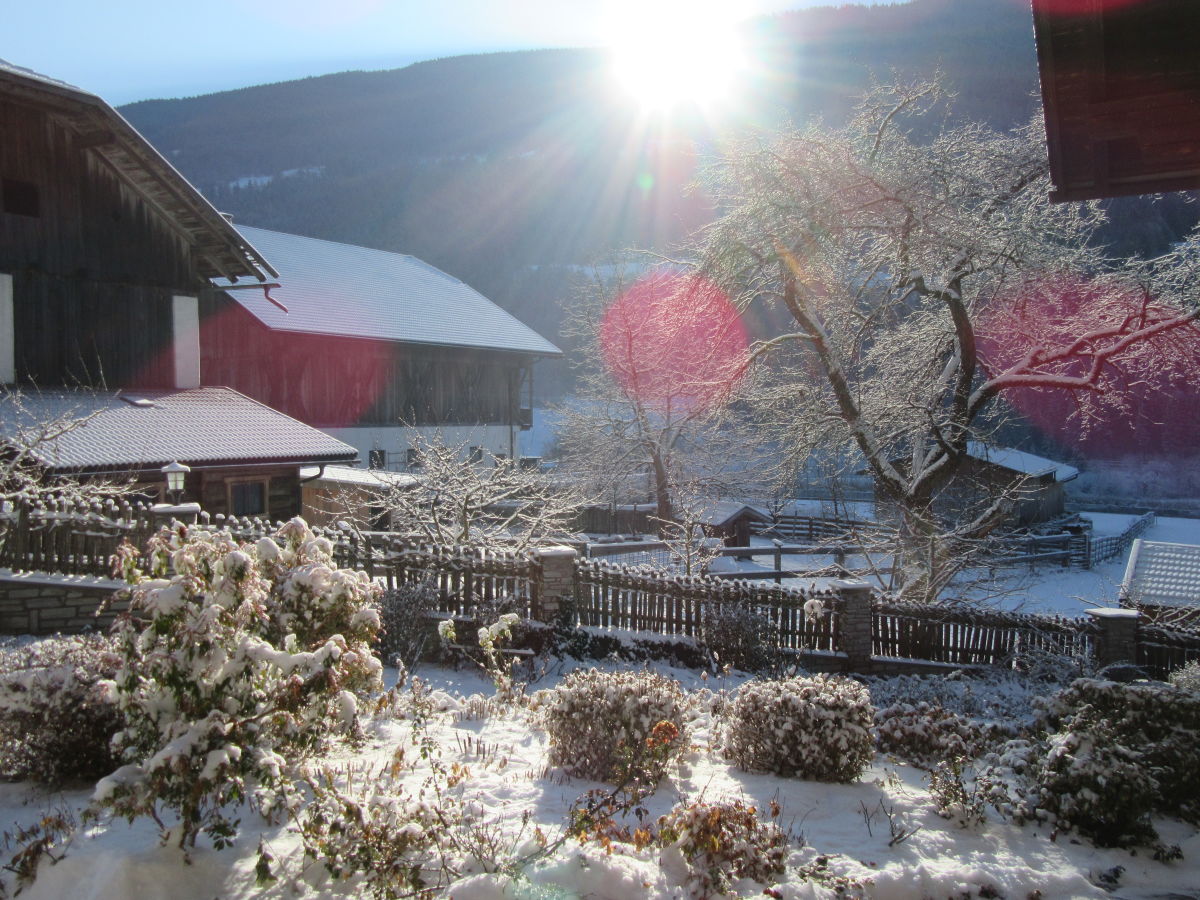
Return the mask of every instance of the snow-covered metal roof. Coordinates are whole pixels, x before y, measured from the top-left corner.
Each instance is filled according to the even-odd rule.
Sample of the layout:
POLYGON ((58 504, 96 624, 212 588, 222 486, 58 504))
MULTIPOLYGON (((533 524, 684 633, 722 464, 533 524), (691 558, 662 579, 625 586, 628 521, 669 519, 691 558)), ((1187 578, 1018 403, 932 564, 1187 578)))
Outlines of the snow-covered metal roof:
POLYGON ((282 331, 331 335, 433 345, 460 346, 521 352, 547 356, 562 355, 557 347, 462 281, 412 256, 239 225, 240 234, 270 258, 280 274, 281 287, 270 292, 287 311, 256 292, 238 291, 230 295, 267 327, 282 331))
POLYGON ((1135 604, 1170 606, 1183 606, 1200 605, 1200 545, 1145 541, 1137 538, 1133 543, 1121 593, 1135 604))
POLYGON ((1053 461, 1037 455, 1010 448, 990 446, 981 442, 973 441, 968 443, 968 454, 974 458, 1023 474, 1033 477, 1054 473, 1056 482, 1065 482, 1073 479, 1079 475, 1079 470, 1069 465, 1053 461))
POLYGON ((157 467, 175 460, 194 466, 243 464, 352 462, 359 456, 355 448, 227 387, 204 387, 186 390, 130 391, 119 393, 77 390, 43 390, 4 395, 0 400, 0 435, 11 440, 38 434, 46 423, 82 420, 79 425, 35 446, 33 453, 49 470, 62 472, 126 471, 157 467))

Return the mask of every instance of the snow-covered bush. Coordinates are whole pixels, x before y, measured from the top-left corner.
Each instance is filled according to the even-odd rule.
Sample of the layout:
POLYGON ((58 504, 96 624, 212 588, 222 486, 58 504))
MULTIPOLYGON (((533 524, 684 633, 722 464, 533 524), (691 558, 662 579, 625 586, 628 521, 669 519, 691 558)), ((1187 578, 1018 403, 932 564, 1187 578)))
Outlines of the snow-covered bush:
POLYGON ((915 704, 899 703, 877 711, 875 721, 878 746, 881 751, 926 769, 932 769, 940 762, 958 757, 974 759, 1003 736, 1007 736, 999 726, 978 724, 941 706, 922 701, 915 704))
POLYGON ((384 664, 393 665, 398 661, 408 671, 412 671, 420 661, 433 636, 433 629, 428 616, 437 609, 439 599, 436 586, 431 580, 404 584, 384 592, 380 598, 381 629, 378 646, 379 655, 384 664))
POLYGON ((747 878, 763 884, 772 882, 785 872, 788 849, 788 837, 774 820, 780 809, 773 805, 771 821, 762 821, 753 806, 747 806, 739 800, 716 803, 699 800, 680 803, 658 821, 658 843, 664 847, 664 863, 669 865, 670 854, 680 854, 688 872, 687 884, 694 896, 704 897, 727 894, 734 879, 747 878))
POLYGON ((969 783, 964 774, 970 763, 964 756, 954 756, 942 760, 933 765, 929 776, 930 794, 933 799, 936 812, 942 817, 953 821, 965 828, 985 822, 985 794, 976 780, 969 783))
POLYGON ((776 671, 780 666, 782 654, 779 644, 778 627, 769 616, 746 604, 738 603, 708 603, 703 606, 702 618, 704 638, 703 645, 718 666, 728 665, 747 672, 762 673, 776 671))
POLYGON ((1104 720, 1096 720, 1084 715, 1064 722, 1064 730, 1050 737, 1047 750, 1035 769, 1035 782, 1038 792, 1038 806, 1055 814, 1058 827, 1077 830, 1103 847, 1150 843, 1156 836, 1149 818, 1154 806, 1157 783, 1144 766, 1139 754, 1121 743, 1116 730, 1104 720))
POLYGON ((123 663, 115 679, 118 704, 127 722, 113 742, 126 764, 97 784, 93 802, 129 819, 145 814, 157 819, 160 806, 180 815, 180 846, 191 846, 201 831, 222 847, 237 829, 222 807, 247 798, 266 814, 274 809, 287 782, 287 764, 334 732, 352 733, 357 726, 357 695, 379 689, 381 665, 369 649, 378 631, 377 589, 364 574, 335 567, 330 542, 313 535, 301 519, 293 519, 273 538, 239 546, 229 535, 180 526, 159 533, 149 547, 156 578, 141 578, 131 589, 130 608, 115 625, 123 663))
MULTIPOLYGON (((1057 829, 1075 829, 1101 845, 1122 846, 1152 843, 1156 836, 1149 817, 1155 813, 1173 814, 1193 822, 1200 821, 1200 749, 1194 737, 1200 730, 1200 696, 1169 685, 1146 683, 1126 684, 1082 678, 1044 702, 1034 739, 1009 741, 1000 753, 990 755, 977 780, 995 808, 1017 821, 1051 821, 1057 829)), ((1174 850, 1158 847, 1155 852, 1167 859, 1174 850)))
POLYGON ((20 647, 0 651, 0 777, 29 779, 54 786, 76 779, 94 779, 112 771, 116 762, 109 742, 122 725, 111 680, 115 675, 120 661, 113 639, 98 634, 50 638, 20 647))
POLYGON ((669 764, 686 746, 685 732, 686 700, 678 682, 659 674, 645 671, 608 672, 594 669, 573 671, 557 687, 540 695, 544 726, 549 736, 551 765, 561 766, 571 775, 621 784, 634 781, 656 784, 669 764))
POLYGON ((1194 660, 1172 671, 1169 676, 1169 682, 1175 686, 1193 693, 1200 693, 1200 660, 1194 660))
POLYGON ((326 769, 308 776, 304 784, 310 796, 296 816, 296 828, 303 842, 305 858, 320 863, 334 880, 362 879, 355 896, 369 895, 379 899, 425 895, 421 891, 431 888, 435 876, 432 863, 439 851, 438 835, 446 826, 447 812, 426 800, 409 796, 387 772, 372 772, 347 783, 347 777, 326 769))
POLYGON ((835 782, 852 782, 867 768, 874 754, 872 724, 874 713, 866 687, 847 678, 819 675, 811 678, 797 677, 780 680, 747 682, 722 710, 725 753, 742 769, 770 772, 784 776, 835 782))
MULTIPOLYGON (((1200 743, 1196 737, 1200 732, 1200 695, 1172 685, 1145 682, 1125 684, 1081 678, 1046 701, 1040 726, 1051 735, 1080 731, 1103 733, 1105 742, 1128 750, 1137 765, 1157 782, 1159 788, 1151 794, 1155 808, 1162 812, 1178 815, 1192 822, 1200 822, 1200 743)), ((1104 752, 1119 752, 1106 745, 1104 752)))

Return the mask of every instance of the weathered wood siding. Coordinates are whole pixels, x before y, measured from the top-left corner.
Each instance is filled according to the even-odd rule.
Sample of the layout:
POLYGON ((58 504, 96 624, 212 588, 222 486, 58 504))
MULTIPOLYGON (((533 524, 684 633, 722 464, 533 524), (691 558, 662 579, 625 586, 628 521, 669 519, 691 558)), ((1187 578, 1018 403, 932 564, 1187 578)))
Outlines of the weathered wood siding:
POLYGON ((169 386, 173 378, 171 296, 178 293, 194 293, 203 283, 196 274, 187 242, 162 214, 138 196, 96 154, 81 146, 79 136, 46 110, 0 100, 0 178, 36 188, 36 216, 0 211, 0 271, 13 274, 17 380, 42 385, 169 386))
POLYGON ((266 328, 236 302, 225 297, 201 300, 202 383, 226 385, 315 427, 513 424, 517 419, 522 368, 531 363, 524 355, 464 348, 442 348, 330 336, 279 332, 266 328))
POLYGON ((284 521, 301 514, 301 490, 298 467, 293 465, 267 468, 235 468, 215 470, 201 470, 188 475, 186 500, 196 500, 209 515, 231 515, 228 499, 228 484, 232 481, 259 480, 270 480, 267 494, 268 506, 265 518, 284 521))

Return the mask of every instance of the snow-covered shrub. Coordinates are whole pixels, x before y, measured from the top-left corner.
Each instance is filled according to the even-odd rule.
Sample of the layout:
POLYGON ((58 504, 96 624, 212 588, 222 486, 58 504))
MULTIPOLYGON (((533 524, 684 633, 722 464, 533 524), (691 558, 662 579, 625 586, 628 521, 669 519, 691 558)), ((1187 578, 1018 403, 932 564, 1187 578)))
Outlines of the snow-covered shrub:
POLYGON ((1064 731, 1050 736, 1047 752, 1035 768, 1038 807, 1053 813, 1060 828, 1077 830, 1101 846, 1118 846, 1149 843, 1157 836, 1149 820, 1158 784, 1143 765, 1138 753, 1119 742, 1117 731, 1103 720, 1093 720, 1085 715, 1065 723, 1064 731))
POLYGON ((1193 693, 1200 693, 1200 660, 1194 660, 1174 670, 1170 674, 1168 680, 1174 686, 1193 693))
POLYGON ((736 603, 707 603, 703 605, 702 620, 704 637, 703 645, 718 666, 728 665, 747 672, 762 673, 777 671, 781 663, 782 652, 779 643, 778 627, 768 615, 746 604, 736 603))
POLYGON ((1035 704, 1048 693, 1046 684, 1019 673, 992 669, 980 676, 959 672, 943 675, 905 675, 871 678, 868 682, 872 700, 878 708, 883 709, 901 704, 916 705, 923 703, 944 708, 951 712, 973 720, 984 720, 1016 729, 1033 723, 1036 716, 1035 704))
POLYGON ((725 895, 734 879, 747 878, 763 884, 772 882, 785 872, 788 849, 788 837, 774 820, 779 811, 776 805, 772 810, 772 820, 764 821, 758 816, 756 808, 737 800, 715 803, 700 800, 680 803, 658 821, 658 842, 664 849, 664 862, 669 865, 669 854, 676 853, 681 855, 688 871, 688 886, 694 896, 707 897, 716 894, 725 895))
MULTIPOLYGON (((981 787, 997 810, 1016 820, 1052 821, 1057 829, 1075 829, 1101 845, 1125 846, 1150 843, 1156 836, 1149 817, 1155 813, 1174 814, 1193 822, 1200 820, 1200 750, 1194 737, 1200 729, 1200 696, 1169 685, 1146 683, 1126 684, 1082 678, 1045 701, 1038 724, 1039 738, 1010 741, 999 754, 992 754, 978 776, 981 787)), ((1159 847, 1155 854, 1171 855, 1172 849, 1159 847)))
POLYGON ((645 671, 608 672, 594 669, 572 672, 555 688, 542 694, 543 722, 549 737, 551 764, 564 768, 571 775, 620 784, 635 781, 656 784, 669 764, 685 747, 686 700, 678 682, 659 674, 645 671))
MULTIPOLYGON (((1123 684, 1089 679, 1080 679, 1045 701, 1040 726, 1049 734, 1064 733, 1074 730, 1111 732, 1111 743, 1127 750, 1137 765, 1157 782, 1158 790, 1153 792, 1152 801, 1157 810, 1179 816, 1193 822, 1200 822, 1200 743, 1196 737, 1200 732, 1200 695, 1175 686, 1158 683, 1123 684)), ((1118 752, 1107 746, 1104 752, 1118 752)))
POLYGON ((922 701, 915 704, 901 703, 877 711, 875 721, 879 750, 923 768, 932 769, 940 762, 958 757, 974 759, 1005 734, 999 726, 978 724, 943 707, 922 701))
POLYGON ((968 759, 962 756, 952 756, 934 764, 929 776, 930 792, 937 813, 944 818, 954 821, 961 827, 968 827, 986 822, 985 805, 985 795, 977 782, 969 783, 964 774, 969 765, 968 759))
POLYGON ((874 712, 867 689, 858 682, 844 678, 821 675, 765 681, 751 681, 742 686, 722 711, 725 752, 740 768, 829 782, 848 782, 857 779, 868 766, 874 754, 872 726, 874 712))
POLYGON ((416 668, 430 642, 434 631, 428 616, 437 609, 439 599, 436 586, 431 580, 404 584, 383 593, 380 598, 381 630, 378 645, 379 656, 386 665, 395 665, 397 660, 408 672, 416 668))
POLYGON ((305 858, 320 863, 334 880, 361 879, 361 888, 355 896, 369 895, 378 898, 422 896, 436 876, 432 862, 439 852, 438 835, 454 815, 424 799, 410 797, 386 772, 369 774, 348 783, 346 776, 327 770, 309 775, 304 784, 309 796, 296 817, 296 827, 302 841, 305 858))
POLYGON ((352 733, 357 726, 357 695, 379 689, 381 665, 370 650, 378 630, 377 589, 364 574, 335 567, 330 542, 314 536, 302 520, 294 518, 273 538, 239 546, 229 535, 178 526, 151 539, 155 578, 139 580, 131 589, 130 608, 115 625, 123 663, 115 679, 118 704, 127 722, 113 742, 126 764, 97 784, 93 802, 129 819, 168 808, 180 815, 180 846, 191 846, 202 831, 223 847, 237 830, 223 806, 248 798, 265 813, 272 811, 287 783, 288 761, 318 747, 331 732, 352 733))
POLYGON ((54 786, 76 779, 95 779, 112 771, 116 762, 109 742, 122 725, 111 680, 115 675, 120 661, 113 639, 99 634, 50 638, 20 647, 0 651, 0 777, 29 779, 54 786))

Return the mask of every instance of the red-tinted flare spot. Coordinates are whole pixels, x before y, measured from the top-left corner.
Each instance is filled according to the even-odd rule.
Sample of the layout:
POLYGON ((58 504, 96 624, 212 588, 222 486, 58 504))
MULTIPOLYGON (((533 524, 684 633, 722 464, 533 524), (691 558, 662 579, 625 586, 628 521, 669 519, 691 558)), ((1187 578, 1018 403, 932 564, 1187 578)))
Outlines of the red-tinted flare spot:
POLYGON ((601 350, 609 373, 629 398, 666 416, 707 411, 724 401, 746 372, 748 335, 736 309, 724 292, 702 277, 658 271, 642 278, 615 299, 603 316, 600 331, 601 350))

